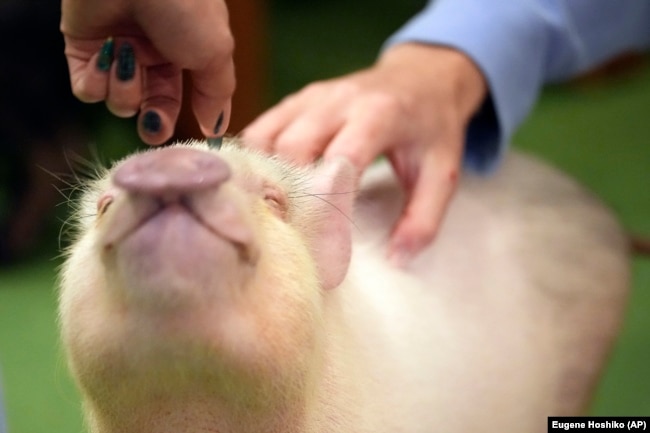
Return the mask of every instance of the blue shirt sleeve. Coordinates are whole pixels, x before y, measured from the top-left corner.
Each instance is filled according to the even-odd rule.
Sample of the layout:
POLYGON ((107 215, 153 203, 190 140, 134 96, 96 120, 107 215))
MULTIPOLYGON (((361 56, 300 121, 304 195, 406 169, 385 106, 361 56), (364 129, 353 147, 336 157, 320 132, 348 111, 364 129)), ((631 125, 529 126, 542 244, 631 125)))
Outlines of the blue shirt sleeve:
POLYGON ((650 0, 437 0, 430 1, 423 11, 417 15, 387 41, 386 47, 403 42, 416 42, 443 45, 458 49, 473 59, 485 76, 489 87, 489 96, 470 123, 467 133, 465 156, 465 167, 482 172, 490 171, 498 162, 512 134, 530 112, 543 85, 548 82, 563 80, 581 73, 623 52, 647 50, 650 45, 650 0))

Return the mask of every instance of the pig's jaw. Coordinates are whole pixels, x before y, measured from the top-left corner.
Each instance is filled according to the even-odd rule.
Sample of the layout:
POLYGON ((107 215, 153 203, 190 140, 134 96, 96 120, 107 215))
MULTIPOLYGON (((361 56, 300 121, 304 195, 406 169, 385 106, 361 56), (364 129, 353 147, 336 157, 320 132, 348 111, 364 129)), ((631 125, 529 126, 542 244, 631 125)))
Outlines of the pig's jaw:
POLYGON ((235 244, 216 235, 197 222, 185 211, 171 208, 157 214, 121 242, 103 253, 106 277, 117 296, 132 307, 144 308, 155 313, 195 308, 199 305, 219 299, 225 302, 232 296, 237 296, 237 288, 245 285, 247 279, 254 270, 254 266, 235 244))
MULTIPOLYGON (((101 278, 102 260, 88 258, 81 247, 79 254, 72 256, 68 265, 78 268, 83 265, 88 275, 71 274, 64 284, 66 296, 62 314, 64 334, 75 374, 84 392, 91 433, 171 433, 198 432, 241 433, 301 433, 314 431, 306 427, 322 372, 324 332, 320 293, 315 280, 311 289, 286 287, 286 292, 278 294, 274 287, 279 283, 268 277, 268 255, 261 258, 247 287, 239 295, 226 300, 217 298, 204 302, 200 308, 159 311, 128 306, 107 297, 107 282, 101 278), (81 330, 71 334, 65 330, 81 330), (303 292, 312 293, 304 298, 303 292)), ((304 264, 286 268, 286 274, 278 277, 286 281, 297 281, 294 272, 315 273, 304 264)))
MULTIPOLYGON (((324 363, 312 371, 314 383, 305 388, 284 392, 280 390, 255 390, 256 395, 236 401, 225 400, 201 389, 191 392, 180 392, 176 388, 172 396, 150 399, 131 408, 123 399, 113 399, 119 402, 115 408, 106 408, 104 404, 94 407, 91 399, 86 399, 86 414, 91 433, 195 433, 199 432, 214 433, 325 433, 355 431, 369 432, 374 430, 361 428, 363 421, 351 412, 362 403, 357 396, 339 394, 344 386, 349 393, 350 385, 359 381, 359 376, 340 377, 344 369, 340 359, 331 360, 329 353, 320 362, 324 363)), ((343 348, 338 347, 333 352, 337 352, 343 348)))

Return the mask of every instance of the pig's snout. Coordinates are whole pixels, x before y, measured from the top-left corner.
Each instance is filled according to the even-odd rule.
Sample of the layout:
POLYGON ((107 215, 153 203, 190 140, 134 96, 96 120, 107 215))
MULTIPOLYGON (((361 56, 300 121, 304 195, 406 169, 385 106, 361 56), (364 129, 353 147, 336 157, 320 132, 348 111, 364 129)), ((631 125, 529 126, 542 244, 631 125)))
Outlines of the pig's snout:
POLYGON ((170 147, 136 155, 120 164, 112 174, 112 183, 118 190, 109 193, 124 197, 114 207, 106 223, 102 238, 103 245, 110 249, 125 242, 131 247, 122 249, 122 254, 129 255, 129 260, 135 261, 138 255, 151 256, 151 251, 170 250, 160 261, 168 263, 178 259, 174 254, 181 251, 181 238, 185 243, 185 249, 196 251, 209 250, 208 244, 216 242, 211 236, 204 237, 205 230, 230 243, 248 259, 253 256, 253 233, 233 193, 221 193, 231 177, 231 170, 227 162, 214 152, 184 147, 170 147))
POLYGON ((214 153, 188 148, 167 148, 156 151, 144 153, 126 161, 113 173, 113 184, 131 193, 157 196, 182 195, 217 188, 231 177, 231 172, 227 163, 214 153))

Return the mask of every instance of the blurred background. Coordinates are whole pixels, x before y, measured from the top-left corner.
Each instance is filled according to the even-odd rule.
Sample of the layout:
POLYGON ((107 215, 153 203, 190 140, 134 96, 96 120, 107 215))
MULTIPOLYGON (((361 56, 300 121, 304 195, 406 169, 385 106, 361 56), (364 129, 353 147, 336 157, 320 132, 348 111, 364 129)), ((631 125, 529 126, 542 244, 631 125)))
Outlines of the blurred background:
MULTIPOLYGON (((111 118, 102 105, 84 106, 70 98, 58 22, 58 2, 50 0, 0 0, 0 161, 0 367, 11 433, 83 432, 78 396, 69 378, 57 338, 56 311, 56 271, 60 263, 59 248, 65 245, 65 235, 60 241, 60 228, 67 215, 66 182, 75 182, 69 168, 79 157, 106 163, 144 145, 136 138, 134 121, 111 118)), ((627 56, 590 75, 565 84, 548 87, 532 115, 514 137, 515 147, 535 153, 572 174, 610 204, 629 231, 650 236, 650 62, 647 56, 627 56)), ((230 5, 237 42, 238 87, 230 132, 235 133, 265 108, 309 82, 352 72, 373 62, 383 41, 426 3, 422 0, 273 0, 238 0, 230 5)), ((634 258, 632 296, 623 332, 591 410, 594 415, 650 415, 650 258, 634 258)), ((191 116, 184 115, 178 130, 179 139, 198 135, 191 116)))

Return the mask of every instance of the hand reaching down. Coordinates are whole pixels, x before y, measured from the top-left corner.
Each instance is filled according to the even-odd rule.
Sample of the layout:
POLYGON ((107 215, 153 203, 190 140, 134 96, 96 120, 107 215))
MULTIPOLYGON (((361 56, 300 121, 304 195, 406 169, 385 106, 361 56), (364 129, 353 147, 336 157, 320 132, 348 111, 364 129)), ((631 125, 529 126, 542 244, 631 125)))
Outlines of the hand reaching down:
POLYGON ((61 28, 64 37, 73 93, 81 100, 87 102, 105 101, 110 111, 121 117, 130 117, 139 112, 139 133, 144 141, 151 144, 160 144, 171 137, 180 110, 182 90, 182 69, 189 70, 192 78, 192 105, 202 131, 208 137, 222 135, 229 122, 231 97, 234 91, 233 39, 229 29, 227 8, 224 0, 198 0, 189 2, 182 0, 118 0, 112 1, 90 0, 63 0, 61 28))

